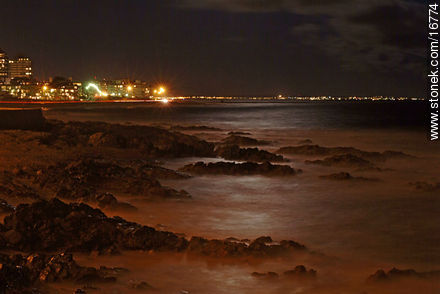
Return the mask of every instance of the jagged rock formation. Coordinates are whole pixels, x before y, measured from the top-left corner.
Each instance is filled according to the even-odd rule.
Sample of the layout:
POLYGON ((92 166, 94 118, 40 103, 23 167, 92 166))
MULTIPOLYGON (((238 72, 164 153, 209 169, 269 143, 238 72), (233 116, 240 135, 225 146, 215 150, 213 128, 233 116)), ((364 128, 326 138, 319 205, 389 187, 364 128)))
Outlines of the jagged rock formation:
POLYGON ((266 161, 275 162, 286 162, 287 160, 283 158, 283 156, 268 152, 268 151, 257 149, 259 148, 241 148, 237 145, 221 145, 216 147, 216 153, 218 156, 228 160, 250 161, 253 162, 262 162, 266 161))
POLYGON ((221 141, 222 144, 230 145, 247 146, 251 146, 268 145, 271 143, 270 142, 262 140, 258 140, 253 138, 243 136, 235 135, 230 135, 221 141))
POLYGON ((302 145, 298 146, 294 146, 282 147, 275 152, 282 154, 296 155, 317 156, 334 156, 345 155, 349 154, 358 157, 376 161, 384 161, 388 159, 397 158, 407 158, 412 156, 399 151, 395 151, 373 152, 365 151, 351 147, 325 147, 317 145, 302 145))
POLYGON ((269 162, 265 162, 260 164, 251 162, 240 163, 226 162, 220 162, 210 163, 198 162, 194 164, 188 164, 178 170, 180 171, 198 175, 216 174, 229 175, 253 175, 276 176, 293 176, 297 174, 301 170, 296 170, 291 167, 287 165, 274 165, 269 162))

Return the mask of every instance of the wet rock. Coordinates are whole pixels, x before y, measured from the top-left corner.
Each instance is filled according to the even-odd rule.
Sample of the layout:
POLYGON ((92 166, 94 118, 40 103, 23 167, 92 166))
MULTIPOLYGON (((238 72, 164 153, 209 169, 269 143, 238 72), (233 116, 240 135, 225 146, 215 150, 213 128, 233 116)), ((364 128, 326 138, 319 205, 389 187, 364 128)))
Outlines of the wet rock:
POLYGON ((368 277, 367 282, 379 282, 392 281, 400 279, 411 278, 434 279, 440 279, 440 271, 418 272, 412 269, 401 270, 396 268, 393 268, 387 272, 381 269, 374 274, 368 277))
POLYGON ((268 151, 257 149, 259 148, 241 148, 237 145, 220 145, 216 147, 215 151, 218 156, 228 160, 235 160, 257 162, 263 162, 267 161, 272 162, 286 162, 287 160, 283 158, 283 156, 268 152, 268 151))
POLYGON ((223 240, 210 240, 199 237, 192 237, 189 243, 188 250, 190 252, 196 253, 209 256, 220 257, 240 257, 245 256, 268 257, 280 256, 296 251, 302 251, 306 249, 305 246, 290 240, 284 240, 279 243, 274 243, 270 237, 261 237, 248 244, 248 242, 223 240))
POLYGON ((170 232, 158 231, 152 228, 128 222, 119 217, 109 218, 98 209, 94 209, 86 204, 67 204, 57 199, 49 201, 42 201, 31 204, 23 204, 18 206, 15 212, 5 218, 3 232, 0 232, 0 236, 6 240, 6 247, 26 252, 33 251, 75 251, 86 252, 97 251, 103 253, 117 253, 121 250, 152 250, 161 251, 166 250, 181 251, 186 249, 188 241, 170 232))
POLYGON ((151 290, 155 288, 151 286, 151 285, 144 281, 137 281, 131 280, 127 283, 129 283, 130 288, 137 290, 151 290))
POLYGON ((7 203, 4 199, 0 199, 0 213, 10 213, 14 211, 15 209, 15 207, 7 203))
POLYGON ((377 181, 377 179, 368 178, 362 177, 353 177, 350 173, 346 172, 338 172, 340 173, 336 173, 327 175, 320 176, 320 178, 329 180, 344 181, 349 180, 368 181, 377 181))
POLYGON ((305 163, 308 164, 313 164, 317 165, 330 166, 347 167, 364 169, 375 168, 374 164, 373 164, 369 161, 351 154, 344 154, 342 155, 337 155, 325 158, 322 160, 306 160, 305 163))
POLYGON ((417 182, 410 183, 410 185, 414 187, 417 190, 427 192, 435 192, 440 191, 440 182, 436 183, 431 183, 419 181, 417 182))
POLYGON ((222 131, 222 129, 214 127, 205 126, 201 125, 189 126, 172 125, 171 127, 170 125, 170 130, 179 131, 222 131))
POLYGON ((303 265, 297 265, 293 270, 289 270, 284 272, 284 276, 288 277, 289 278, 301 278, 299 279, 306 278, 315 278, 317 274, 316 270, 312 269, 307 270, 305 266, 303 265))
POLYGON ((74 161, 61 163, 47 168, 38 174, 34 181, 44 188, 48 188, 54 190, 57 197, 69 200, 91 202, 95 201, 99 191, 104 189, 114 193, 122 193, 137 196, 141 196, 152 199, 157 198, 161 199, 166 198, 190 198, 190 195, 185 191, 178 191, 161 185, 156 179, 152 178, 146 170, 145 166, 139 167, 121 166, 113 162, 91 158, 81 158, 74 161))
POLYGON ((235 135, 231 135, 221 141, 222 144, 232 145, 245 146, 251 146, 268 145, 271 143, 270 142, 262 140, 258 140, 253 138, 243 136, 235 135))
POLYGON ((0 269, 0 293, 24 293, 31 290, 33 286, 37 286, 41 283, 67 281, 71 281, 79 283, 95 283, 112 282, 116 281, 116 277, 107 275, 107 273, 95 268, 89 267, 84 267, 77 264, 73 259, 71 254, 62 253, 57 255, 34 254, 25 256, 21 255, 1 255, 0 260, 1 264, 0 269), (7 292, 9 291, 18 291, 16 292, 7 292))
POLYGON ((20 181, 18 176, 15 176, 9 173, 4 173, 0 177, 0 196, 9 199, 20 199, 18 200, 27 199, 40 199, 40 197, 34 188, 30 187, 29 185, 25 184, 20 181))
POLYGON ((210 163, 206 164, 202 162, 198 162, 194 164, 188 164, 178 170, 180 171, 200 175, 211 174, 234 175, 253 175, 276 176, 292 176, 297 174, 301 170, 296 170, 291 167, 287 165, 274 165, 269 162, 265 162, 260 164, 252 162, 239 163, 227 162, 220 162, 210 163))
POLYGON ((118 201, 112 194, 108 193, 104 193, 97 196, 96 195, 96 200, 98 204, 99 207, 103 209, 105 208, 109 209, 130 210, 136 210, 136 207, 128 203, 118 201))
POLYGON ((171 132, 161 128, 146 126, 112 124, 100 122, 69 122, 51 121, 49 124, 49 132, 40 138, 40 143, 51 146, 63 145, 74 146, 90 146, 95 148, 99 147, 125 149, 135 149, 152 158, 161 157, 186 157, 190 156, 209 157, 214 155, 214 145, 205 141, 201 140, 196 137, 175 132, 171 132))
POLYGON ((252 135, 251 133, 247 132, 236 131, 232 131, 227 134, 229 135, 234 135, 241 136, 252 135))
POLYGON ((408 158, 412 156, 399 151, 372 152, 362 150, 351 147, 325 147, 317 145, 301 145, 299 146, 293 146, 283 147, 277 150, 277 153, 284 154, 295 155, 318 156, 333 156, 344 155, 349 154, 358 157, 364 158, 369 160, 384 161, 389 159, 398 158, 408 158))

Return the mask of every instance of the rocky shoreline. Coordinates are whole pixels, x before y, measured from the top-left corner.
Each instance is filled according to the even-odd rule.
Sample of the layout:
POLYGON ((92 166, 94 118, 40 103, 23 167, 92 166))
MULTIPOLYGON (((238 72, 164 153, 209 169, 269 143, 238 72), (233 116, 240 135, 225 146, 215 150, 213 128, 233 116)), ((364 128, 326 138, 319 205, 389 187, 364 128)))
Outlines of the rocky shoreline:
MULTIPOLYGON (((153 228, 140 222, 133 222, 117 214, 138 211, 135 199, 147 205, 170 201, 190 203, 194 198, 185 190, 167 186, 170 181, 189 181, 201 175, 211 175, 281 177, 286 180, 301 178, 303 171, 295 166, 299 163, 283 156, 301 155, 319 158, 307 158, 306 166, 379 170, 382 163, 388 160, 411 156, 397 151, 370 152, 350 147, 324 147, 316 145, 305 145, 281 148, 275 152, 260 149, 272 142, 247 137, 247 132, 231 131, 226 138, 213 143, 178 131, 199 131, 224 132, 220 129, 203 126, 172 126, 168 128, 114 124, 99 122, 75 122, 45 121, 43 130, 37 132, 21 131, 3 131, 0 135, 12 145, 0 166, 0 213, 4 219, 0 224, 0 293, 53 293, 48 289, 55 282, 67 281, 80 285, 89 284, 92 290, 79 287, 74 293, 94 293, 93 287, 102 283, 117 283, 127 270, 121 267, 99 267, 82 266, 74 260, 76 254, 97 254, 104 256, 119 256, 125 252, 148 252, 192 256, 204 260, 233 260, 248 263, 252 259, 263 265, 266 261, 288 260, 294 265, 279 271, 265 270, 252 272, 250 276, 258 280, 280 283, 305 280, 312 284, 318 283, 321 273, 318 262, 312 266, 306 263, 320 254, 294 240, 275 241, 267 235, 252 240, 235 238, 208 238, 153 228), (163 161, 181 158, 203 158, 204 161, 192 161, 178 169, 163 166, 163 161), (308 256, 303 266, 298 256, 308 256), (6 160, 13 156, 18 158, 11 164, 6 160), (242 146, 260 146, 252 148, 242 146)), ((392 282, 398 278, 436 279, 438 272, 416 272, 412 270, 403 271, 394 269, 388 272, 380 271, 364 279, 374 284, 378 281, 392 282)), ((325 180, 369 182, 378 180, 341 171, 319 176, 325 180)), ((146 281, 126 284, 127 289, 143 291, 157 290, 147 276, 146 281)), ((438 184, 419 182, 412 184, 419 191, 438 191, 438 184)))

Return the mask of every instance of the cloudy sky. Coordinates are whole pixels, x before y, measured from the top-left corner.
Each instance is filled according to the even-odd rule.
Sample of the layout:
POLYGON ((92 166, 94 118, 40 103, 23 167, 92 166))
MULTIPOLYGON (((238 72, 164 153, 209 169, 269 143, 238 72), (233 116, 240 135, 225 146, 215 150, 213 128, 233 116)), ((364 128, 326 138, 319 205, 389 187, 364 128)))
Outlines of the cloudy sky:
POLYGON ((33 59, 35 75, 41 79, 59 75, 81 80, 95 78, 135 78, 148 80, 154 83, 166 83, 176 95, 274 95, 281 93, 288 95, 366 95, 425 96, 426 33, 425 1, 405 0, 154 0, 92 0, 44 0, 38 1, 2 0, 2 16, 0 20, 0 47, 13 57, 19 54, 28 55, 33 59))

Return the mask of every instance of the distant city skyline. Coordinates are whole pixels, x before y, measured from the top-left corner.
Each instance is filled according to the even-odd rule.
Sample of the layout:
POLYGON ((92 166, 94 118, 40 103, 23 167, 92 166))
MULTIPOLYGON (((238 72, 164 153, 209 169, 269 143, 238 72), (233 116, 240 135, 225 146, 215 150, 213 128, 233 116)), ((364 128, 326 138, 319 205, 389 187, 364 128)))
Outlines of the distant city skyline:
POLYGON ((5 12, 0 20, 0 47, 11 56, 26 55, 32 59, 34 76, 45 80, 54 76, 73 77, 74 80, 131 78, 166 84, 173 93, 180 95, 199 95, 266 96, 278 94, 312 96, 316 95, 351 96, 425 96, 424 67, 425 57, 424 24, 424 10, 422 1, 401 0, 395 1, 341 1, 316 3, 308 5, 303 1, 262 1, 260 5, 253 5, 248 1, 185 0, 143 1, 132 0, 123 2, 103 1, 40 1, 4 0, 1 5, 5 12))

